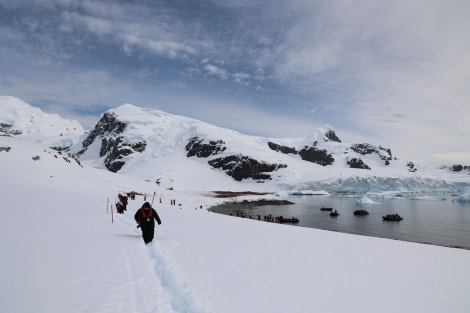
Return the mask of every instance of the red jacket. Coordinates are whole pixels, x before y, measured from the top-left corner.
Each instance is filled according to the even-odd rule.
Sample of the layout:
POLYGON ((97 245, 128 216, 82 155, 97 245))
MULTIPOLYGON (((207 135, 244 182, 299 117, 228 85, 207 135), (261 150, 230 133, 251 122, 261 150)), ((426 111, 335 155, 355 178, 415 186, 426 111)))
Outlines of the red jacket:
POLYGON ((139 208, 136 213, 134 217, 137 223, 143 227, 150 226, 154 226, 155 224, 155 219, 160 226, 161 222, 160 218, 157 213, 153 208, 148 209, 150 210, 146 210, 143 208, 139 208))

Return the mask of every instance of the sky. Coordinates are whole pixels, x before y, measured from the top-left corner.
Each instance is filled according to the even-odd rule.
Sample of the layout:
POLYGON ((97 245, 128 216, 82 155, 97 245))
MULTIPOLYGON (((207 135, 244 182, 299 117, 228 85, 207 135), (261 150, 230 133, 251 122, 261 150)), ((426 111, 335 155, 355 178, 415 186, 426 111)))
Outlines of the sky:
POLYGON ((464 0, 436 1, 393 1, 237 0, 99 1, 83 0, 0 0, 0 95, 15 96, 47 112, 78 120, 85 128, 92 129, 104 111, 128 103, 193 118, 248 134, 271 137, 301 137, 325 125, 331 125, 343 141, 353 143, 366 142, 390 148, 395 155, 422 165, 470 164, 470 127, 467 121, 470 111, 470 2, 464 0))

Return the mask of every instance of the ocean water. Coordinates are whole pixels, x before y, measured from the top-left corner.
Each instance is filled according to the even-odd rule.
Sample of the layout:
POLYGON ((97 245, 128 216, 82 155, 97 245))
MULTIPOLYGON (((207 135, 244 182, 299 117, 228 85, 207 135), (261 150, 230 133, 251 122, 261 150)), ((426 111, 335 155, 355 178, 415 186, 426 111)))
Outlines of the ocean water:
POLYGON ((296 204, 289 205, 270 205, 255 207, 251 209, 242 209, 246 216, 257 219, 259 214, 263 223, 265 215, 280 216, 286 218, 295 217, 299 218, 299 223, 293 225, 368 236, 378 237, 429 244, 451 247, 470 249, 470 203, 460 203, 452 201, 452 196, 446 195, 435 197, 426 196, 418 200, 411 197, 402 197, 390 199, 372 199, 376 204, 357 205, 358 197, 332 196, 290 196, 286 199, 296 204), (383 221, 383 215, 397 213, 404 218, 401 222, 383 221), (321 207, 329 207, 341 214, 336 217, 331 217, 328 211, 320 211, 321 207), (352 213, 358 209, 366 209, 370 214, 365 216, 356 216, 352 213), (435 200, 444 197, 446 200, 435 200))

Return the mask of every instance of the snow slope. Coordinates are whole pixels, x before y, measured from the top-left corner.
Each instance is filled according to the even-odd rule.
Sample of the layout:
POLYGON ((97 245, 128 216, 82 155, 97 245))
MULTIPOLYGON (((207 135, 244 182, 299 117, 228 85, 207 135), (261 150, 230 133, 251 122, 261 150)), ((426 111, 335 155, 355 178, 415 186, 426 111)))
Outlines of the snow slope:
POLYGON ((0 118, 0 124, 9 125, 9 133, 18 134, 17 137, 31 141, 39 142, 49 147, 68 147, 78 142, 84 131, 83 127, 76 121, 61 118, 58 114, 48 114, 43 112, 38 108, 34 107, 23 101, 17 98, 9 96, 0 96, 0 105, 1 109, 0 118))
MULTIPOLYGON (((113 114, 123 123, 127 125, 123 133, 98 136, 79 157, 81 162, 91 167, 105 168, 105 160, 111 153, 118 153, 124 148, 130 150, 129 146, 118 146, 115 152, 109 147, 103 151, 103 141, 117 141, 123 140, 129 145, 145 142, 145 149, 140 152, 120 155, 116 160, 125 162, 119 173, 142 180, 146 180, 159 183, 161 187, 190 191, 206 191, 221 190, 242 191, 246 190, 268 192, 307 190, 315 192, 326 191, 331 193, 340 192, 370 192, 397 191, 428 192, 461 190, 470 184, 470 177, 468 171, 454 172, 448 170, 424 168, 410 168, 410 162, 393 158, 385 162, 382 157, 390 157, 388 150, 378 146, 375 152, 363 155, 351 148, 353 144, 331 140, 325 136, 327 132, 335 132, 329 124, 300 138, 270 138, 244 135, 232 130, 218 127, 197 120, 152 109, 139 108, 131 104, 124 104, 103 114, 113 114), (216 158, 225 158, 234 155, 242 155, 261 162, 286 165, 272 172, 270 180, 255 180, 250 178, 237 181, 218 168, 214 168, 207 162, 216 158), (299 151, 305 147, 313 147, 327 151, 336 159, 333 164, 325 166, 302 160, 298 154, 276 152, 267 145, 270 142, 299 151), (209 157, 188 157, 186 147, 190 139, 195 137, 203 139, 205 144, 211 141, 222 141, 225 150, 209 157), (371 167, 371 170, 350 168, 347 162, 358 157, 371 167)), ((0 97, 0 131, 28 141, 39 143, 46 147, 70 148, 70 153, 76 153, 83 149, 87 135, 76 121, 66 120, 55 114, 46 114, 21 100, 13 97, 0 97)))
MULTIPOLYGON (((218 127, 200 121, 177 115, 172 115, 158 110, 139 108, 129 103, 106 112, 127 125, 121 136, 130 145, 142 142, 146 143, 145 151, 127 154, 120 158, 125 164, 119 172, 137 178, 160 182, 168 188, 187 190, 251 190, 272 192, 279 190, 326 190, 330 192, 360 192, 393 190, 422 192, 435 191, 445 191, 454 189, 454 181, 463 182, 462 187, 470 182, 468 173, 451 173, 442 170, 425 168, 414 171, 410 170, 409 161, 390 159, 387 166, 381 156, 386 153, 382 150, 377 153, 363 155, 351 149, 352 144, 325 139, 325 132, 332 129, 331 125, 324 129, 319 129, 301 138, 270 138, 244 135, 232 130, 218 127), (272 164, 283 164, 288 165, 270 173, 272 178, 261 182, 250 178, 237 182, 220 169, 211 168, 207 161, 233 155, 241 155, 272 164), (328 151, 335 159, 333 164, 324 166, 303 160, 297 154, 276 152, 268 146, 269 142, 298 150, 314 145, 317 149, 328 151), (193 136, 203 139, 204 143, 221 141, 226 149, 208 157, 187 157, 186 145, 193 136), (347 161, 358 157, 371 167, 371 170, 350 168, 347 161), (197 184, 193 184, 196 178, 197 184)), ((88 165, 103 168, 106 155, 102 156, 102 140, 116 140, 117 133, 96 138, 85 154, 80 155, 80 160, 88 165)), ((80 143, 71 148, 73 154, 83 148, 80 143)))
MULTIPOLYGON (((152 182, 82 165, 39 144, 9 137, 0 137, 0 147, 10 147, 0 151, 0 195, 2 202, 0 209, 0 312, 28 313, 33 312, 92 312, 96 313, 135 312, 141 313, 168 312, 192 313, 287 312, 362 312, 437 312, 465 313, 470 309, 470 251, 331 232, 262 222, 209 213, 206 208, 221 201, 195 191, 169 190, 152 182), (143 195, 130 203, 124 215, 111 215, 107 202, 113 204, 118 192, 135 191, 147 194, 147 201, 156 192, 153 203, 162 220, 153 243, 145 247, 132 215, 143 203, 143 195), (170 199, 175 199, 178 205, 170 206, 170 199)), ((198 179, 194 178, 187 185, 198 186, 198 179)))

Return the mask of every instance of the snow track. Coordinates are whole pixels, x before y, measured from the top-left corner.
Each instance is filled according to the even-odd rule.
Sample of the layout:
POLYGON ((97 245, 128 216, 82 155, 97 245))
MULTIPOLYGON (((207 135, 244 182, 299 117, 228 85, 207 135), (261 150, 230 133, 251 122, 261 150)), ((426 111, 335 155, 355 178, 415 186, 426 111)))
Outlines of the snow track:
POLYGON ((175 313, 205 313, 210 312, 199 308, 196 300, 190 287, 176 278, 177 267, 171 260, 171 256, 167 253, 166 244, 170 244, 167 239, 159 235, 157 226, 155 239, 152 243, 145 245, 142 239, 140 230, 136 228, 131 214, 127 213, 117 218, 117 222, 125 225, 131 232, 135 234, 135 240, 124 240, 120 243, 128 279, 128 297, 127 312, 142 313, 152 313, 156 312, 175 313))

